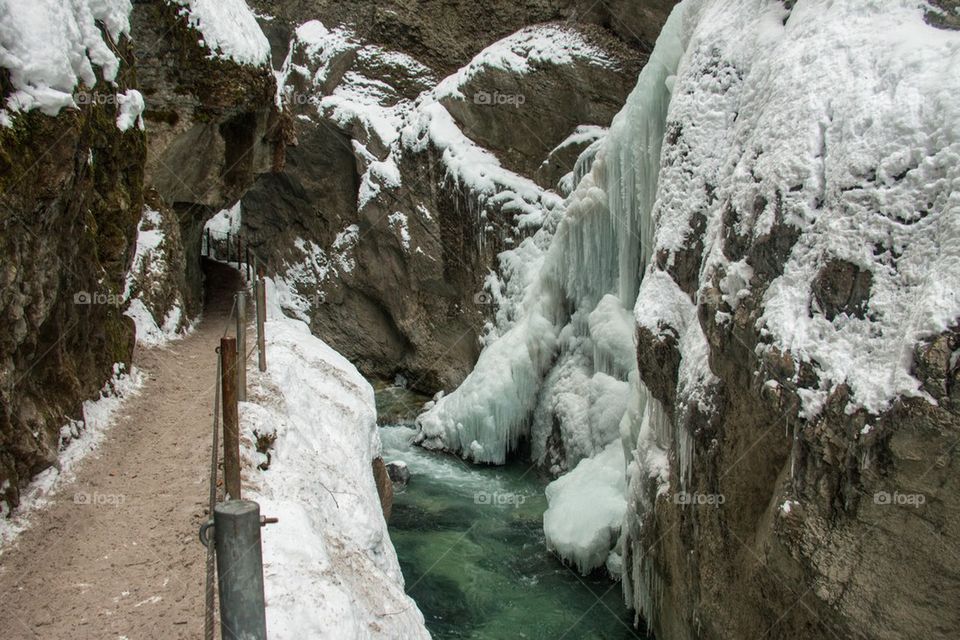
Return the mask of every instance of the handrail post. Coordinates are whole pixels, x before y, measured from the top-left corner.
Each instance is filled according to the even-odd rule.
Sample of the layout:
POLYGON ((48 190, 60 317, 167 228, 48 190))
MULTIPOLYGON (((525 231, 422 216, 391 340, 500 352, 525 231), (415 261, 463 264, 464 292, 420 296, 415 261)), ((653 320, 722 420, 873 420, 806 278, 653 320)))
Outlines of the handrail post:
POLYGON ((224 481, 226 492, 230 498, 238 501, 241 497, 240 465, 239 446, 239 427, 237 393, 237 342, 235 337, 223 337, 220 343, 222 397, 224 464, 224 481))

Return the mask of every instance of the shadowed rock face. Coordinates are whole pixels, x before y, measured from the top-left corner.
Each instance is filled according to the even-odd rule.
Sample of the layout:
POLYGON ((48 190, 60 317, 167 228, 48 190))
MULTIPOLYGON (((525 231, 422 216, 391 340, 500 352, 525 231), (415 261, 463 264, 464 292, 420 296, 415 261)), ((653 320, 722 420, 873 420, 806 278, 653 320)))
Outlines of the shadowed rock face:
POLYGON ((198 35, 174 6, 159 0, 135 3, 130 19, 137 78, 145 101, 144 121, 149 132, 145 176, 148 185, 155 188, 163 202, 175 211, 179 219, 187 269, 188 298, 192 308, 196 307, 202 293, 202 279, 199 269, 200 236, 206 220, 219 210, 233 204, 242 196, 258 174, 270 171, 277 161, 275 150, 282 134, 279 113, 274 104, 275 82, 270 68, 241 65, 229 60, 210 57, 208 51, 198 44, 198 35))
MULTIPOLYGON (((113 363, 129 363, 133 346, 133 325, 119 305, 143 204, 144 133, 134 128, 122 133, 116 126, 116 105, 95 101, 52 117, 33 112, 17 116, 13 127, 0 127, 0 316, 4 328, 0 334, 0 497, 5 510, 19 504, 19 492, 34 475, 56 463, 61 441, 61 428, 72 419, 82 419, 81 402, 95 395, 112 374, 113 363)), ((135 85, 131 68, 123 66, 117 80, 120 92, 135 85)), ((125 39, 116 45, 121 58, 131 59, 130 44, 125 39)), ((0 86, 3 100, 11 90, 4 73, 0 86)))

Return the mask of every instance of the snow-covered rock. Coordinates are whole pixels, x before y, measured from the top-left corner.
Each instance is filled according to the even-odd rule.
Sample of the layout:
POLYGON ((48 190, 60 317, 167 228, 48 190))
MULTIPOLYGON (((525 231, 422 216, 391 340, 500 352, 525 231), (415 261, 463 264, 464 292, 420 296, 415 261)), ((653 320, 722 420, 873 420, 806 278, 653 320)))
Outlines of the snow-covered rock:
POLYGON ((253 13, 245 0, 172 0, 183 7, 183 11, 188 15, 189 24, 201 34, 203 46, 209 49, 212 56, 227 58, 240 64, 261 65, 268 64, 270 57, 270 46, 253 13))
POLYGON ((55 0, 41 0, 26 2, 4 0, 0 5, 0 65, 8 70, 13 91, 8 95, 0 111, 0 126, 12 125, 11 114, 38 109, 47 115, 56 115, 63 107, 76 107, 73 94, 79 82, 91 90, 97 83, 96 66, 108 85, 113 84, 120 69, 120 60, 104 39, 104 34, 97 25, 98 20, 105 26, 107 36, 114 41, 129 33, 130 0, 83 0, 66 3, 55 0))

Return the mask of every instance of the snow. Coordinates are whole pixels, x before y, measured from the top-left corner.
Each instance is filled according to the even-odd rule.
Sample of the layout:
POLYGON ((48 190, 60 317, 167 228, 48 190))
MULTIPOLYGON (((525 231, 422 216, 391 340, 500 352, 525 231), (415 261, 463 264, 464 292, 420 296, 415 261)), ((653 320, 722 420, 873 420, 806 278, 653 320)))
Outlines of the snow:
POLYGON ((800 416, 815 418, 834 389, 846 383, 852 395, 846 411, 883 412, 898 397, 924 396, 910 370, 914 345, 944 330, 960 317, 960 167, 960 143, 955 134, 960 112, 955 97, 960 89, 955 63, 960 55, 960 34, 931 27, 924 22, 922 7, 912 0, 860 0, 838 3, 819 0, 796 4, 785 23, 784 8, 741 0, 729 3, 706 2, 691 6, 686 20, 690 47, 677 76, 669 119, 682 127, 682 141, 665 161, 658 198, 658 250, 679 249, 694 214, 706 217, 706 258, 701 283, 720 273, 722 294, 733 309, 748 292, 750 276, 756 269, 783 268, 762 296, 763 313, 757 324, 765 340, 758 350, 776 348, 810 364, 819 382, 801 392, 800 416), (842 314, 830 320, 815 306, 811 284, 827 262, 846 261, 873 276, 865 318, 842 314), (723 254, 722 217, 726 206, 737 212, 736 233, 759 240, 776 224, 790 226, 800 235, 782 266, 733 262, 723 254), (712 196, 704 188, 707 183, 720 186, 712 196))
POLYGON ((478 201, 481 209, 485 202, 495 198, 503 210, 516 213, 520 227, 537 227, 543 220, 544 213, 561 205, 561 199, 557 195, 542 189, 531 180, 505 169, 494 155, 469 139, 460 129, 446 108, 432 97, 426 95, 410 115, 400 134, 403 148, 415 152, 424 152, 430 145, 439 152, 446 169, 446 177, 478 201))
POLYGON ((267 39, 260 27, 253 12, 244 0, 172 0, 183 7, 188 16, 190 26, 202 34, 202 44, 210 50, 212 57, 230 59, 237 63, 257 66, 268 65, 270 60, 270 47, 267 39))
POLYGON ((329 280, 351 272, 357 266, 353 253, 359 238, 359 225, 351 224, 338 233, 328 249, 324 249, 316 243, 298 238, 294 240, 294 246, 303 256, 298 260, 287 259, 279 269, 275 281, 280 306, 299 320, 309 323, 312 309, 326 301, 322 289, 323 285, 329 280))
POLYGON ((570 65, 579 59, 588 61, 594 65, 614 69, 618 64, 600 49, 592 45, 574 28, 556 24, 527 27, 498 41, 484 49, 472 59, 470 63, 451 76, 445 79, 437 86, 436 93, 437 98, 453 96, 463 98, 462 87, 484 70, 495 69, 515 74, 526 74, 544 66, 570 65))
POLYGON ((142 116, 145 106, 142 94, 138 91, 132 89, 117 95, 118 106, 119 106, 116 120, 117 126, 121 131, 125 131, 134 126, 141 130, 145 129, 142 116))
POLYGON ((388 216, 388 222, 393 229, 398 233, 401 244, 405 250, 409 250, 410 246, 410 236, 407 216, 403 213, 398 211, 388 216))
POLYGON ((273 281, 267 279, 268 320, 266 324, 268 371, 261 375, 254 366, 248 373, 251 401, 241 403, 245 498, 259 501, 262 514, 280 518, 262 531, 268 628, 272 638, 429 638, 422 615, 405 592, 402 574, 383 518, 370 464, 381 452, 372 387, 346 359, 310 333, 307 324, 284 316, 273 281), (264 471, 256 467, 267 458, 255 449, 258 434, 274 436, 269 467, 264 471))
POLYGON ((205 226, 205 231, 209 231, 214 238, 225 238, 227 233, 235 235, 240 231, 242 219, 241 201, 237 201, 234 205, 217 213, 208 220, 205 226))
POLYGON ((624 454, 619 442, 612 442, 595 457, 583 460, 572 471, 552 482, 545 488, 549 506, 544 515, 544 530, 547 547, 576 565, 581 574, 585 575, 606 563, 613 547, 618 538, 626 509, 625 493, 624 454))
POLYGON ((32 515, 49 504, 51 499, 74 478, 74 471, 80 461, 99 448, 125 401, 138 393, 144 379, 140 371, 134 368, 127 372, 123 364, 115 363, 113 369, 113 376, 102 388, 98 398, 85 401, 82 406, 82 416, 77 420, 72 420, 61 428, 60 450, 56 464, 36 475, 20 495, 20 503, 12 515, 9 505, 0 498, 0 555, 31 523, 32 515))
POLYGON ((11 114, 36 109, 47 115, 56 116, 63 107, 76 107, 72 94, 79 82, 90 88, 98 84, 93 65, 100 67, 104 80, 113 85, 121 63, 104 40, 96 21, 103 23, 110 38, 115 41, 123 34, 129 34, 130 0, 77 0, 67 3, 56 0, 34 0, 30 2, 2 0, 0 4, 0 65, 8 70, 13 91, 0 111, 0 125, 12 126, 11 114))
POLYGON ((161 228, 161 214, 157 211, 145 206, 138 228, 137 241, 133 260, 126 277, 123 299, 128 304, 123 314, 132 318, 136 328, 136 339, 138 344, 151 347, 162 346, 173 340, 179 339, 189 334, 192 330, 191 326, 184 326, 182 314, 183 301, 178 298, 169 308, 165 317, 159 323, 144 302, 144 293, 162 285, 169 276, 170 267, 167 263, 164 250, 166 238, 161 228))
POLYGON ((387 178, 386 185, 398 184, 399 171, 388 164, 370 168, 371 161, 386 159, 375 155, 367 149, 387 149, 396 141, 405 115, 411 107, 410 101, 403 98, 394 87, 378 79, 368 77, 354 68, 386 67, 391 75, 407 76, 426 83, 432 76, 430 70, 409 55, 362 42, 352 30, 343 26, 328 28, 316 19, 298 26, 287 58, 278 74, 278 100, 301 104, 313 104, 319 117, 334 124, 341 130, 351 132, 352 143, 364 176, 359 202, 361 206, 378 193, 377 178, 387 178), (292 77, 295 73, 313 89, 306 94, 298 93, 299 85, 292 77), (369 176, 370 171, 380 171, 380 175, 369 176))

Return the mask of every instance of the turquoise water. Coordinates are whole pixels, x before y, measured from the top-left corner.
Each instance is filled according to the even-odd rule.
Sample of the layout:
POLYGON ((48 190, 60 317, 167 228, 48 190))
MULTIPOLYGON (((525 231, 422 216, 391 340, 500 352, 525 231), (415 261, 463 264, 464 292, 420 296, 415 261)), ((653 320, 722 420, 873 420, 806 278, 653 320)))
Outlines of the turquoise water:
POLYGON ((631 627, 632 616, 623 605, 620 585, 601 575, 581 577, 545 549, 541 517, 547 505, 543 492, 546 481, 522 463, 501 467, 471 466, 453 456, 428 452, 410 444, 415 430, 405 426, 385 426, 380 428, 385 460, 403 460, 411 470, 410 486, 395 495, 390 530, 409 592, 425 616, 429 630, 435 639, 505 640, 515 638, 558 640, 647 638, 631 627))

